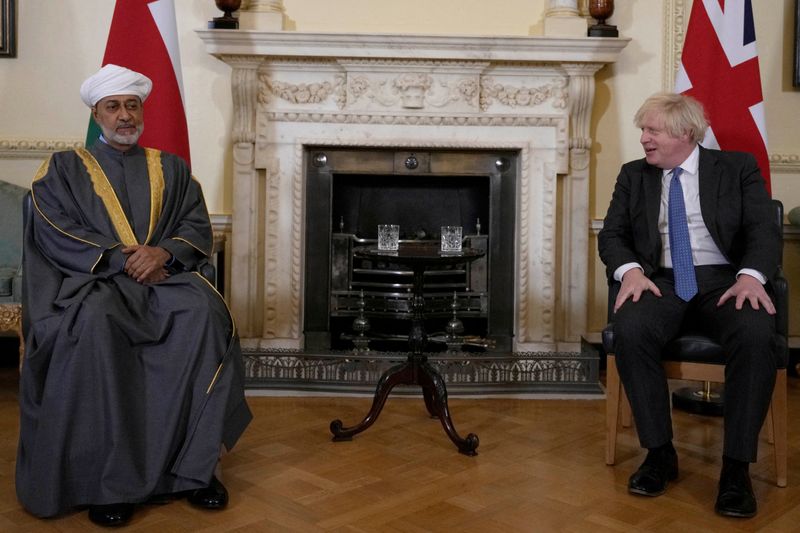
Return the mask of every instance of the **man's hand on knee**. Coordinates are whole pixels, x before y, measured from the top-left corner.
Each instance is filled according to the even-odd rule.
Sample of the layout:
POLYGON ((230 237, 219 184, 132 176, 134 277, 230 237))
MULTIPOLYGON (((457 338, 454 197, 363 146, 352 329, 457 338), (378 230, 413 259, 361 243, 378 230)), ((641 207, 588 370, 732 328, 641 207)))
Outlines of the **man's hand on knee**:
POLYGON ((169 252, 159 247, 153 247, 145 245, 136 245, 123 248, 122 252, 128 255, 125 265, 124 270, 128 275, 140 283, 153 283, 161 281, 167 278, 168 274, 165 265, 171 258, 169 252))
POLYGON ((614 313, 618 310, 626 300, 630 298, 632 302, 638 302, 643 292, 649 291, 658 297, 662 296, 658 287, 648 278, 644 274, 639 268, 632 268, 625 273, 622 279, 621 286, 614 305, 614 313))
POLYGON ((718 308, 731 298, 735 298, 735 309, 741 310, 745 300, 749 301, 750 305, 754 310, 758 310, 762 306, 770 315, 774 315, 776 312, 773 302, 765 290, 761 282, 755 278, 747 274, 740 274, 737 279, 736 283, 727 290, 720 298, 717 304, 718 308))

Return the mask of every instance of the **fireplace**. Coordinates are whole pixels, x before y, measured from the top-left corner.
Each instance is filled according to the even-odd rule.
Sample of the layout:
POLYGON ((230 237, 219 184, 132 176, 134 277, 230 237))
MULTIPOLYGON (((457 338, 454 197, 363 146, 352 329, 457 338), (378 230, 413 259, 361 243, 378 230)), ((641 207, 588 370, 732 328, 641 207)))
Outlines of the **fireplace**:
MULTIPOLYGON (((458 220, 471 242, 487 246, 485 273, 466 271, 445 282, 462 286, 455 297, 476 335, 495 342, 483 360, 443 355, 438 360, 448 381, 467 381, 474 392, 581 389, 597 389, 597 354, 590 355, 581 341, 587 326, 589 229, 588 209, 590 134, 595 72, 616 59, 628 40, 608 38, 491 37, 198 30, 209 52, 231 66, 233 167, 230 304, 247 357, 249 383, 307 389, 345 383, 373 388, 381 366, 390 362, 373 352, 363 357, 344 342, 362 289, 368 293, 372 264, 350 268, 351 249, 375 238, 374 227, 391 214, 403 226, 406 239, 436 238, 437 227, 459 210, 458 220), (394 199, 408 190, 443 209, 422 209, 423 218, 406 216, 408 206, 394 199), (405 166, 412 155, 417 167, 405 166), (473 201, 488 196, 487 204, 473 201)), ((363 304, 376 312, 390 305, 366 293, 363 304)))
POLYGON ((411 272, 390 263, 379 264, 354 258, 353 252, 360 246, 375 246, 378 223, 393 223, 401 226, 400 240, 438 243, 440 228, 449 224, 463 227, 465 246, 485 250, 486 256, 473 263, 426 272, 425 294, 431 350, 444 349, 443 334, 447 321, 453 317, 453 308, 464 325, 469 347, 507 353, 513 348, 513 273, 517 153, 485 150, 458 151, 446 150, 384 150, 315 146, 305 149, 306 189, 304 335, 306 348, 313 351, 353 348, 353 321, 363 307, 370 320, 374 345, 403 348, 411 315, 411 272))

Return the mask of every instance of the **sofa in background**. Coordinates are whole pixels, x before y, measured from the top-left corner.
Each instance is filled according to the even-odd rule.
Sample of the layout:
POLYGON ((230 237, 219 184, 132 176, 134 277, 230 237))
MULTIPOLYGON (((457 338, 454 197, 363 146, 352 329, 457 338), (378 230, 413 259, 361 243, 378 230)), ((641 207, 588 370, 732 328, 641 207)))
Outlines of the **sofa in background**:
POLYGON ((19 352, 21 363, 24 350, 24 346, 21 322, 22 260, 23 224, 23 199, 28 189, 0 180, 0 331, 12 331, 18 335, 20 342, 19 352))

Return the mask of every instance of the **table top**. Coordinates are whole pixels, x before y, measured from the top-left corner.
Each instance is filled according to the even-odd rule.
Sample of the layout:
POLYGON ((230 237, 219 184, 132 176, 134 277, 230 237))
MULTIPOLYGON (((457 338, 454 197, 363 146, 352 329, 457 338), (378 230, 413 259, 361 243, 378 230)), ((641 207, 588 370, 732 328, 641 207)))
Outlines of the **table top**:
POLYGON ((413 242, 411 243, 400 243, 398 251, 380 250, 374 247, 358 248, 354 249, 354 255, 361 258, 389 261, 407 265, 422 264, 455 264, 473 261, 485 255, 485 251, 472 248, 464 248, 459 252, 441 252, 439 242, 413 242))

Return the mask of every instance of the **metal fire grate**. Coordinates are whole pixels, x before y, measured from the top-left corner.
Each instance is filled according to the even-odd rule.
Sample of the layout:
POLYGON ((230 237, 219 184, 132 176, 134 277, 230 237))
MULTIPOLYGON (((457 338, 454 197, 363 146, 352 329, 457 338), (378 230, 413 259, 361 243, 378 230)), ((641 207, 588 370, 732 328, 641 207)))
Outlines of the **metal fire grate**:
MULTIPOLYGON (((413 272, 389 261, 373 261, 355 257, 354 252, 358 247, 375 245, 375 239, 361 239, 351 234, 333 234, 332 251, 331 317, 356 316, 361 308, 361 301, 363 297, 364 312, 371 316, 403 319, 411 317, 413 298, 413 272)), ((479 260, 471 265, 459 264, 426 271, 424 277, 425 313, 427 317, 451 316, 454 302, 456 303, 458 316, 465 317, 485 318, 488 314, 487 271, 485 260, 479 260)), ((485 249, 487 242, 486 236, 466 237, 466 246, 485 249)))

